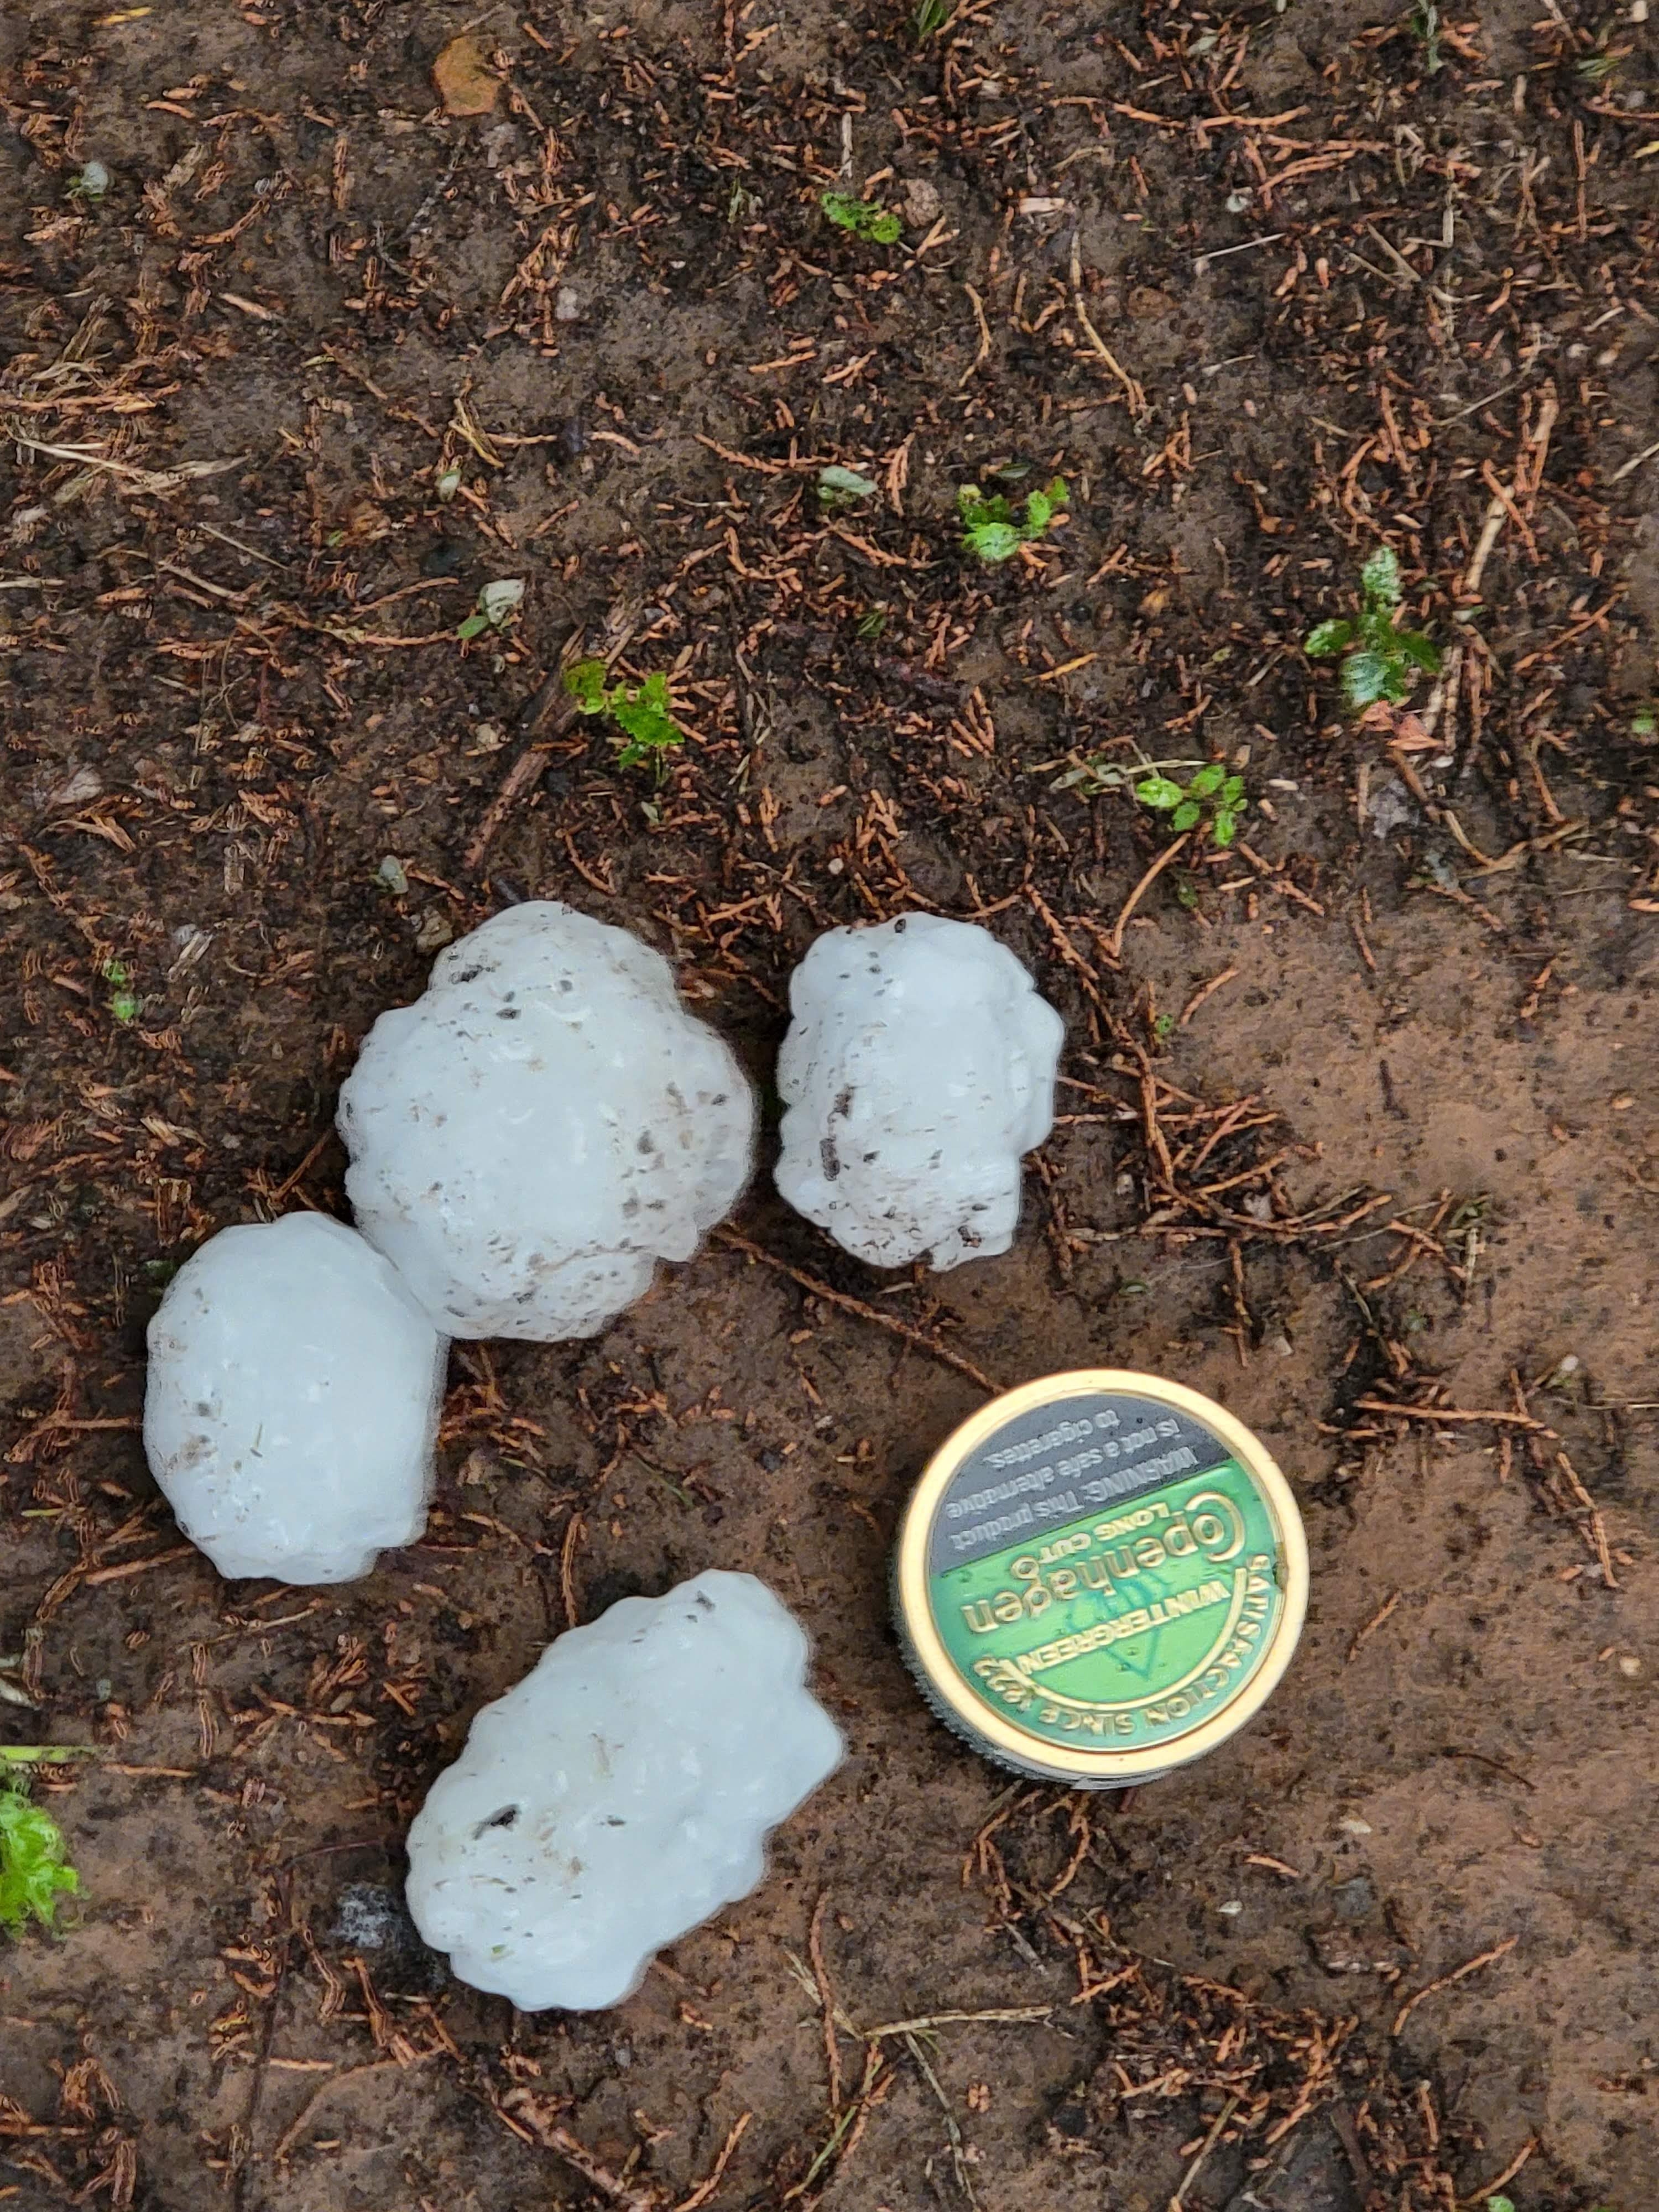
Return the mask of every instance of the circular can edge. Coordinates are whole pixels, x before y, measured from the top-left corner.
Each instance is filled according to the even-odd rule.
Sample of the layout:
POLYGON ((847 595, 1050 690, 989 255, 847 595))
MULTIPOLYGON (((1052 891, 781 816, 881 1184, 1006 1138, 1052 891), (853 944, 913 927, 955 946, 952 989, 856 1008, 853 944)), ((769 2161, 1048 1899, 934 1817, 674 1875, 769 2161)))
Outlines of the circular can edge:
POLYGON ((1310 1573, 1305 1530, 1290 1482, 1259 1437, 1225 1407, 1186 1385, 1136 1370, 1086 1368, 1046 1376, 1001 1394, 953 1430, 930 1457, 904 1509, 892 1559, 893 1609, 905 1656, 929 1705, 945 1723, 988 1757, 1020 1773, 1085 1788, 1121 1786, 1155 1779, 1207 1754, 1248 1724, 1279 1685, 1299 1641, 1308 1603, 1310 1573), (1223 1709, 1182 1735, 1142 1751, 1066 1749, 1038 1742, 968 1691, 938 1634, 928 1595, 927 1556, 934 1511, 965 1457, 1010 1419, 1051 1401, 1093 1392, 1136 1396, 1169 1404, 1212 1431, 1257 1482, 1273 1513, 1284 1571, 1284 1606, 1273 1638, 1248 1683, 1223 1709))

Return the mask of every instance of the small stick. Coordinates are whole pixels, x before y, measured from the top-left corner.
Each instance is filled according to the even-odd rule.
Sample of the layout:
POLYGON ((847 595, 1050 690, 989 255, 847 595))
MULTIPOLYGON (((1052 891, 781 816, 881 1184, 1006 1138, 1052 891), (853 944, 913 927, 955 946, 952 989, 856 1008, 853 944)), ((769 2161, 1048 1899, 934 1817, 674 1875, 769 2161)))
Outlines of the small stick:
POLYGON ((1551 436, 1559 412, 1559 398, 1553 383, 1545 384, 1538 418, 1517 457, 1512 490, 1508 494, 1496 486, 1468 565, 1456 591, 1456 598, 1467 601, 1477 599, 1484 568, 1506 520, 1516 511, 1511 501, 1516 493, 1525 495, 1535 492, 1540 481, 1551 436))
POLYGON ((1402 1592, 1396 1590, 1387 1600, 1376 1613, 1358 1631, 1349 1644, 1346 1660, 1351 1662, 1370 1637, 1389 1620, 1401 1602, 1402 1592))
POLYGON ((1397 2038, 1413 2011, 1429 1996, 1450 1987, 1485 1967, 1502 1959, 1516 1948, 1519 1939, 1517 1935, 1511 1935, 1492 1948, 1470 1960, 1450 1973, 1434 1980, 1408 1999, 1394 2021, 1391 2034, 1397 2038))
POLYGON ((1477 2189, 1467 2202, 1475 2204, 1486 2204, 1522 2171, 1538 2146, 1538 2137, 1533 2136, 1528 2139, 1522 2149, 1505 2169, 1487 2184, 1477 2189))
POLYGON ((710 2201, 717 2191, 726 2167, 753 2116, 751 2112, 744 2112, 732 2125, 709 2173, 694 2190, 674 2208, 674 2212, 697 2212, 710 2201))
POLYGON ((560 1559, 561 1594, 568 1628, 575 1628, 579 1624, 579 1613, 574 1583, 574 1560, 576 1549, 585 1533, 585 1524, 580 1513, 574 1511, 565 1530, 561 1547, 560 1559))
POLYGON ((1081 326, 1095 352, 1123 387, 1132 417, 1139 419, 1149 412, 1144 389, 1122 367, 1103 342, 1089 317, 1082 299, 1080 253, 1078 233, 1073 229, 1071 240, 1070 272, 1073 310, 1081 326))
POLYGON ((1237 2094, 1230 2095, 1183 2179, 1170 2200, 1170 2212, 1181 2212, 1188 2190, 1218 2142, 1241 2100, 1237 2094))
POLYGON ((715 1239, 790 1278, 811 1295, 882 1328, 963 1375, 989 1395, 999 1395, 1002 1388, 971 1363, 941 1342, 849 1295, 840 1292, 811 1275, 789 1265, 726 1225, 714 1231, 715 1239))
POLYGON ((1375 1398, 1363 1398, 1354 1401, 1358 1409, 1432 1422, 1489 1422, 1546 1435, 1555 1434, 1545 1424, 1532 1417, 1514 1413, 1416 1407, 1375 1398))
POLYGON ((1105 941, 1106 947, 1114 961, 1121 957, 1124 931, 1139 901, 1160 872, 1176 858, 1187 844, 1188 833, 1183 833, 1171 842, 1152 865, 1132 890, 1118 917, 1115 926, 1105 941))
POLYGON ((1236 966, 1229 966, 1202 986, 1188 1002, 1179 1018, 1178 1026, 1184 1029, 1206 1000, 1216 992, 1236 977, 1239 971, 1236 966))

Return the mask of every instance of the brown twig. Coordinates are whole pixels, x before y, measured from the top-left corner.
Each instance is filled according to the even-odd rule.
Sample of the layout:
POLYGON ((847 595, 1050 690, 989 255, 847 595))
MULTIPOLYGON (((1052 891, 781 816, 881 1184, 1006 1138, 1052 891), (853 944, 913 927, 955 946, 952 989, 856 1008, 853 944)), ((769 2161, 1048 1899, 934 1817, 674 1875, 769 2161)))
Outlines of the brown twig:
POLYGON ((1456 1984, 1477 1972, 1501 1960, 1515 1948, 1519 1940, 1518 1935, 1511 1935, 1492 1948, 1471 1959, 1450 1973, 1435 1979, 1409 1998, 1396 2014, 1390 2033, 1397 2038, 1414 2010, 1430 1996, 1456 1984))
POLYGON ((972 1363, 935 1339, 856 1298, 836 1290, 769 1253, 730 1227, 722 1225, 713 1232, 716 1240, 788 1277, 811 1295, 884 1329, 966 1376, 990 1396, 999 1395, 1002 1388, 972 1363))

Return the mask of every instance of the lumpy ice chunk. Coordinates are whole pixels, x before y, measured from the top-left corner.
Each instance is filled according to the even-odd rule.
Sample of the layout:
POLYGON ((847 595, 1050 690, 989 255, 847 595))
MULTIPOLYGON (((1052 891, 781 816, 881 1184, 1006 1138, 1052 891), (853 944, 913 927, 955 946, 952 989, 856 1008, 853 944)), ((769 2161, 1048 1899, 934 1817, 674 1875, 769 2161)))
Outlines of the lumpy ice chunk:
POLYGON ((441 954, 423 997, 379 1018, 340 1096, 337 1127, 352 1158, 346 1188, 360 1229, 393 1263, 438 1326, 452 1335, 549 1340, 596 1334, 649 1287, 656 1259, 684 1260, 733 1203, 749 1174, 754 1115, 751 1093, 729 1048, 682 1005, 667 961, 627 933, 552 902, 530 902, 501 912, 441 954))
POLYGON ((447 1346, 384 1258, 350 1228, 308 1212, 219 1231, 180 1268, 150 1322, 143 1435, 148 1462, 183 1531, 227 1577, 271 1576, 298 1584, 343 1582, 368 1573, 380 1549, 410 1543, 424 1529, 447 1346))
POLYGON ((817 939, 790 980, 791 1025, 779 1056, 778 1085, 785 1105, 776 1184, 787 1200, 858 1257, 875 1266, 901 1266, 927 1252, 939 1271, 1009 1249, 1018 1219, 1021 1158, 1049 1133, 1063 1024, 1017 957, 980 926, 916 914, 875 927, 836 929, 817 939))
POLYGON ((763 1876, 765 1836, 836 1769, 844 1751, 837 1728, 805 1686, 809 1647, 804 1632, 768 1588, 749 1574, 708 1571, 658 1599, 629 1598, 553 1643, 528 1676, 477 1716, 461 1757, 436 1779, 409 1833, 408 1903, 420 1932, 471 1986, 508 1996, 520 2009, 603 2008, 620 2002, 637 1985, 653 1954, 753 1889, 763 1876))

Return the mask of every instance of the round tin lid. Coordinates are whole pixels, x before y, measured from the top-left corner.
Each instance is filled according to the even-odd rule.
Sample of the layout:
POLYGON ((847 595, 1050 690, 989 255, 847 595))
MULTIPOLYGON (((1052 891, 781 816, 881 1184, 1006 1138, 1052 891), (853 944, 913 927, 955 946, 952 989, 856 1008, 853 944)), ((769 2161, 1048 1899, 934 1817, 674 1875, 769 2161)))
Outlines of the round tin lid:
POLYGON ((1088 1787, 1124 1785, 1201 1757, 1244 1724, 1268 1697, 1286 1668, 1303 1626, 1309 1584, 1306 1540, 1290 1485, 1258 1439, 1225 1409, 1183 1386, 1142 1374, 1102 1369, 1051 1376, 1004 1395, 957 1428, 931 1459, 904 1513, 895 1562, 896 1609, 913 1664, 940 1716, 989 1755, 1020 1771, 1088 1787))

